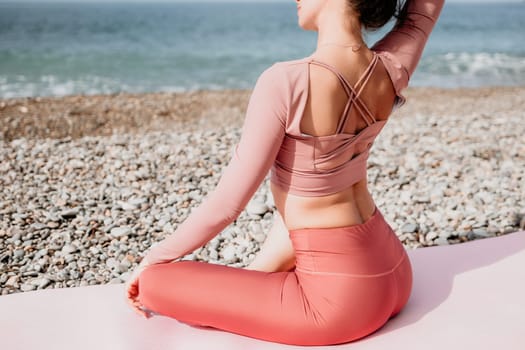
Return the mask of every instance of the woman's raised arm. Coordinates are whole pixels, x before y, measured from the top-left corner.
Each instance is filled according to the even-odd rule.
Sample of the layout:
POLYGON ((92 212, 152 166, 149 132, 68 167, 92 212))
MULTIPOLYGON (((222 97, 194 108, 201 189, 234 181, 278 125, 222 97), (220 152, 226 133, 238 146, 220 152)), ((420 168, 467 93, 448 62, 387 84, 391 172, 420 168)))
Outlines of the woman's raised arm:
POLYGON ((406 17, 404 21, 398 21, 392 30, 388 33, 372 47, 372 50, 387 53, 390 59, 394 60, 394 65, 398 68, 403 68, 404 72, 403 76, 399 80, 404 88, 415 70, 427 41, 441 12, 442 8, 444 4, 444 0, 407 0, 406 17))
POLYGON ((289 92, 279 65, 275 64, 265 70, 258 79, 250 97, 243 126, 240 140, 233 150, 231 159, 224 171, 215 189, 205 197, 202 203, 190 213, 186 220, 179 225, 175 232, 159 243, 153 246, 145 257, 147 264, 153 264, 171 261, 181 257, 204 245, 238 217, 262 182, 270 169, 277 155, 284 136, 286 119, 288 112, 288 97, 289 92))

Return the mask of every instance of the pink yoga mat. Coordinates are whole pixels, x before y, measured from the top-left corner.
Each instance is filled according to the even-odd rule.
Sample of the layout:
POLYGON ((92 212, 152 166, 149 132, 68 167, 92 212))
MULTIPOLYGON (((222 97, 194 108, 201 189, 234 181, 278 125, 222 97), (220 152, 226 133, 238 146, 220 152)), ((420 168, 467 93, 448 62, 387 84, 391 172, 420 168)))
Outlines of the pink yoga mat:
MULTIPOLYGON (((501 236, 452 245, 423 248, 408 251, 414 270, 414 290, 405 309, 378 331, 360 340, 346 344, 322 347, 308 347, 323 349, 371 349, 427 350, 482 349, 525 350, 525 230, 501 236)), ((124 301, 124 284, 33 291, 0 297, 0 349, 112 349, 188 349, 238 350, 251 349, 301 349, 305 347, 285 345, 250 338, 214 329, 193 327, 163 316, 144 319, 134 313, 124 301)))

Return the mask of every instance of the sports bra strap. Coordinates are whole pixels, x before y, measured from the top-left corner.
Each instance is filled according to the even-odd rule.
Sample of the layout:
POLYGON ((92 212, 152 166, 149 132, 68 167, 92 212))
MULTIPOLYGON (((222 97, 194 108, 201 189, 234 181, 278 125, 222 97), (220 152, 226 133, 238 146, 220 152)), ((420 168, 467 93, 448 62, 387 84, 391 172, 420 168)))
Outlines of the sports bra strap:
POLYGON ((370 63, 363 74, 362 75, 359 79, 354 86, 354 89, 360 85, 362 85, 361 86, 357 94, 359 96, 361 92, 371 76, 371 74, 377 64, 378 58, 377 54, 374 53, 374 55, 370 63))
POLYGON ((327 68, 333 72, 339 79, 343 84, 343 87, 347 95, 349 96, 354 92, 355 94, 355 91, 352 86, 351 86, 343 75, 336 70, 333 66, 321 61, 312 58, 309 63, 313 63, 327 68))
MULTIPOLYGON (((368 82, 376 65, 378 61, 378 57, 375 53, 374 56, 369 66, 365 72, 359 80, 354 86, 354 88, 358 86, 359 85, 361 85, 358 92, 357 93, 356 97, 360 97, 361 93, 368 82)), ((363 104, 363 106, 366 110, 373 121, 374 122, 376 121, 374 116, 373 115, 369 110, 365 104, 363 104)))
POLYGON ((333 66, 321 61, 318 61, 312 58, 309 63, 314 63, 325 67, 332 71, 339 79, 342 83, 345 91, 349 99, 346 104, 342 116, 339 120, 336 132, 341 133, 346 125, 350 108, 355 104, 365 122, 370 125, 376 122, 376 120, 373 115, 361 99, 360 95, 369 79, 378 61, 378 56, 374 52, 374 56, 369 65, 353 87, 340 72, 337 71, 333 66), (356 86, 360 89, 356 93, 356 86))
MULTIPOLYGON (((353 104, 350 106, 356 106, 360 113, 362 118, 364 119, 368 126, 376 122, 376 120, 374 116, 360 97, 361 93, 368 82, 375 67, 378 61, 378 57, 375 53, 369 65, 365 71, 356 83, 353 88, 355 96, 351 97, 353 104), (360 89, 356 93, 355 91, 356 87, 360 89)), ((340 126, 338 129, 338 133, 343 131, 346 125, 349 113, 349 110, 343 114, 343 116, 340 121, 340 126)))

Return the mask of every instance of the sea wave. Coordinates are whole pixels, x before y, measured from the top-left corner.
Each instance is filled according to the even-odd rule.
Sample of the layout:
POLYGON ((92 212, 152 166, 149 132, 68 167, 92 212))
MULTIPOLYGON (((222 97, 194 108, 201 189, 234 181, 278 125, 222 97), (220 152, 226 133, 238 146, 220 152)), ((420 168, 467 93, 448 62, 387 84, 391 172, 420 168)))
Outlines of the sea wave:
POLYGON ((30 96, 63 96, 77 94, 106 94, 129 88, 116 81, 107 78, 96 76, 88 76, 76 79, 66 78, 62 78, 55 75, 43 75, 39 77, 29 77, 19 74, 15 76, 0 76, 0 98, 10 98, 30 96))
POLYGON ((462 87, 495 86, 518 86, 525 85, 525 55, 504 53, 497 53, 479 52, 475 53, 467 52, 455 52, 426 57, 422 59, 415 75, 411 83, 417 86, 462 87))
POLYGON ((50 96, 59 97, 79 94, 84 95, 112 94, 121 92, 136 93, 159 92, 184 92, 200 90, 221 90, 227 88, 218 84, 200 84, 196 82, 190 86, 180 85, 175 84, 171 85, 160 84, 156 85, 150 82, 142 84, 132 84, 125 83, 119 80, 98 76, 87 76, 75 79, 59 77, 54 75, 44 75, 37 79, 32 79, 23 75, 18 75, 13 77, 4 76, 0 76, 0 99, 16 98, 23 97, 50 96))
MULTIPOLYGON (((219 79, 219 74, 212 69, 202 76, 195 77, 189 70, 182 74, 176 73, 169 79, 159 79, 158 72, 142 71, 141 76, 131 80, 124 76, 116 77, 106 77, 97 75, 83 74, 73 77, 69 76, 48 74, 38 75, 8 74, 0 75, 0 98, 11 98, 29 96, 63 96, 77 94, 91 95, 96 94, 108 94, 122 92, 136 93, 151 92, 184 92, 202 89, 207 90, 217 90, 233 88, 244 89, 251 89, 253 84, 249 77, 248 72, 234 76, 229 76, 224 71, 219 79)), ((461 52, 424 56, 410 82, 410 86, 428 86, 449 88, 460 87, 505 86, 525 86, 525 55, 516 55, 505 53, 475 53, 461 52)))

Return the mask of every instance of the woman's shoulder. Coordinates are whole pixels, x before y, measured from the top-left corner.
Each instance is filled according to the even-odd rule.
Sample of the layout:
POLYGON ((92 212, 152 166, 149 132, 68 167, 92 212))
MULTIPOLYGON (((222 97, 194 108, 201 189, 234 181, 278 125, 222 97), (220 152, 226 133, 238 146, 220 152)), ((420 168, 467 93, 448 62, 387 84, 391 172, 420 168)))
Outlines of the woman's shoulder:
POLYGON ((277 61, 265 68, 260 75, 258 79, 268 82, 268 84, 277 88, 277 86, 284 88, 288 91, 293 87, 296 87, 299 82, 305 79, 305 67, 304 63, 307 63, 307 58, 302 58, 283 61, 277 61))
POLYGON ((273 64, 273 66, 277 66, 281 68, 279 69, 290 71, 297 70, 301 70, 301 67, 304 67, 305 63, 307 63, 310 56, 299 58, 288 60, 278 61, 273 64))
POLYGON ((275 83, 279 82, 286 85, 296 85, 299 81, 305 79, 305 67, 309 57, 300 58, 289 60, 277 61, 272 64, 265 69, 261 75, 263 75, 268 79, 274 79, 275 83))
POLYGON ((308 83, 307 76, 305 70, 307 58, 296 59, 283 61, 277 61, 265 68, 260 75, 256 83, 255 88, 261 92, 256 95, 271 99, 272 103, 276 105, 281 104, 286 111, 287 115, 285 125, 288 125, 288 119, 291 114, 294 114, 294 108, 302 104, 298 102, 305 99, 308 83))
POLYGON ((277 61, 272 64, 265 69, 264 72, 273 73, 283 73, 284 71, 288 71, 296 69, 300 69, 300 66, 304 65, 308 60, 310 56, 307 57, 299 58, 288 60, 277 61))

